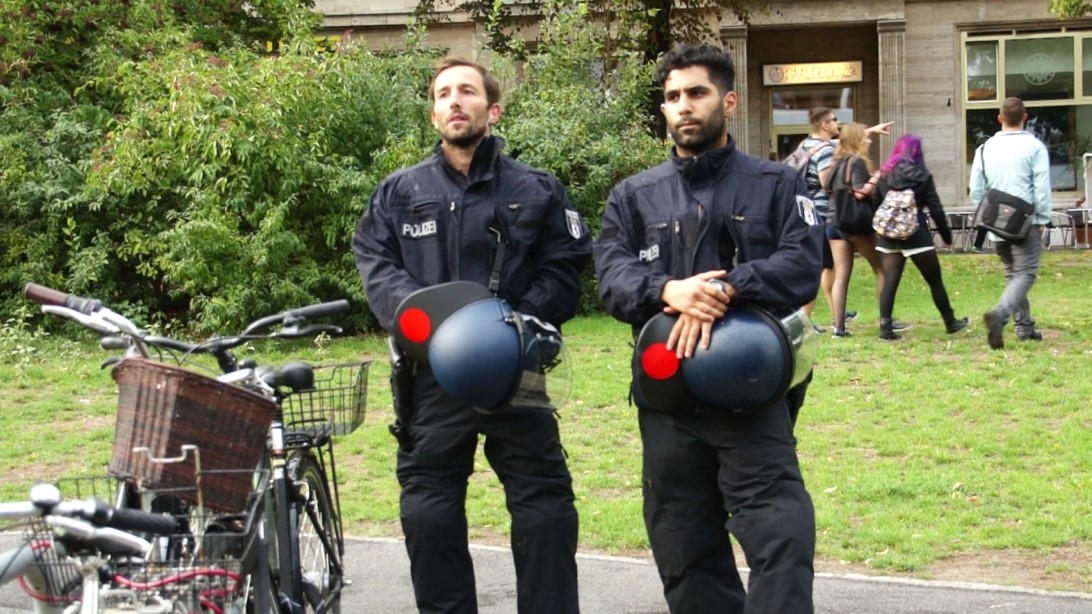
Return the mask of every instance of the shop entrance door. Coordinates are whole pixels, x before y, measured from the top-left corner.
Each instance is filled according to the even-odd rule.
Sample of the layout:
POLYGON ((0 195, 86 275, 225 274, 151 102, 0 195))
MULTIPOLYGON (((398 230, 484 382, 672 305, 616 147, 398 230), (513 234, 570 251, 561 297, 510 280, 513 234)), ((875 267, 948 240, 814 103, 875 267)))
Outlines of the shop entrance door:
POLYGON ((780 160, 792 152, 811 131, 808 119, 810 109, 818 107, 829 107, 841 123, 854 121, 856 87, 852 85, 839 85, 806 86, 775 88, 770 88, 770 152, 780 160))

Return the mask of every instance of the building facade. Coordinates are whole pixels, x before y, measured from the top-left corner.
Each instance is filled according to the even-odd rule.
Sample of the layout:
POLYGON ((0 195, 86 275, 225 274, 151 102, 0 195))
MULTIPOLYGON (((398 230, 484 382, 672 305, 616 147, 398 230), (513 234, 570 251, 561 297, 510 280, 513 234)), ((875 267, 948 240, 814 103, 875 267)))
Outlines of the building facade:
MULTIPOLYGON (((1086 191, 1083 154, 1092 150, 1092 20, 1060 21, 1048 13, 1046 0, 773 0, 768 11, 754 14, 746 26, 727 14, 720 28, 721 39, 737 62, 740 109, 729 128, 742 149, 754 155, 784 157, 807 132, 807 109, 821 105, 833 108, 840 121, 894 122, 891 136, 881 137, 874 146, 873 159, 883 161, 899 134, 912 133, 922 136, 928 166, 935 176, 942 200, 948 209, 969 209, 968 172, 977 144, 996 131, 999 105, 1006 96, 1020 96, 1029 108, 1028 128, 1046 144, 1050 154, 1055 207, 1063 210, 1086 191)), ((326 31, 333 36, 350 29, 376 48, 400 39, 417 0, 317 0, 315 8, 324 14, 326 31)), ((449 11, 444 22, 430 28, 428 43, 468 57, 482 57, 480 28, 459 11, 449 11)))

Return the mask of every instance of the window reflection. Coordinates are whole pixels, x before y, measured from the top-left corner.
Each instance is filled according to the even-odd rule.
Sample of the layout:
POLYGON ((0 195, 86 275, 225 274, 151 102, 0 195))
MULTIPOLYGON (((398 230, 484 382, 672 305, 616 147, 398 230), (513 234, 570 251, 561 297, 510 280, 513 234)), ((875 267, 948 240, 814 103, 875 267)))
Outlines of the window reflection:
POLYGON ((1010 96, 1018 96, 1025 101, 1066 99, 1074 97, 1073 39, 1070 37, 1060 38, 1014 39, 1005 42, 1005 95, 1010 96))
POLYGON ((992 100, 997 99, 997 44, 995 40, 989 42, 969 43, 966 50, 967 60, 966 72, 967 76, 967 99, 973 101, 992 100))
POLYGON ((837 87, 776 89, 771 91, 771 100, 773 111, 773 123, 775 127, 800 125, 799 126, 809 125, 808 116, 810 109, 823 106, 831 108, 842 123, 854 120, 854 90, 852 86, 837 87))
MULTIPOLYGON (((1024 128, 1045 144, 1049 155, 1052 191, 1084 190, 1083 153, 1092 152, 1092 105, 1073 105, 1068 106, 1028 108, 1028 119, 1024 128)), ((1000 129, 998 121, 998 109, 979 109, 966 111, 966 151, 965 164, 969 174, 976 148, 1000 129)))

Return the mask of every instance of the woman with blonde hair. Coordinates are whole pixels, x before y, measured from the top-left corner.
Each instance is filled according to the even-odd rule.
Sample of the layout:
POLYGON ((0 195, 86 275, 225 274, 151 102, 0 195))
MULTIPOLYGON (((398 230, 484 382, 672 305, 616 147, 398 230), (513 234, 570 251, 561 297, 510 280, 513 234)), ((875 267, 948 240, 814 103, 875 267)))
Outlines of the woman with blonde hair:
POLYGON ((834 324, 833 337, 850 336, 845 327, 847 294, 854 263, 854 251, 859 252, 871 266, 876 278, 877 301, 883 286, 883 274, 880 257, 876 249, 876 236, 870 225, 853 228, 839 228, 836 224, 838 206, 849 206, 849 200, 866 203, 869 210, 875 210, 873 195, 879 176, 869 158, 869 148, 872 142, 866 126, 855 122, 842 124, 834 156, 834 167, 830 176, 832 191, 830 199, 831 214, 825 231, 834 261, 834 278, 832 290, 832 305, 834 324))

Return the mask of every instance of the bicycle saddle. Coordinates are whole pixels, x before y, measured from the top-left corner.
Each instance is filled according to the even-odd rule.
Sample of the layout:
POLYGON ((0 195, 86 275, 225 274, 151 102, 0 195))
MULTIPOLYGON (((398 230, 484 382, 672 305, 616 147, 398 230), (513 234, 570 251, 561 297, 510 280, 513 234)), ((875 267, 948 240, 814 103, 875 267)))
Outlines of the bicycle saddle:
POLYGON ((287 388, 294 392, 310 389, 314 387, 314 375, 312 367, 305 362, 295 361, 277 367, 260 369, 258 375, 264 383, 277 390, 287 388))

